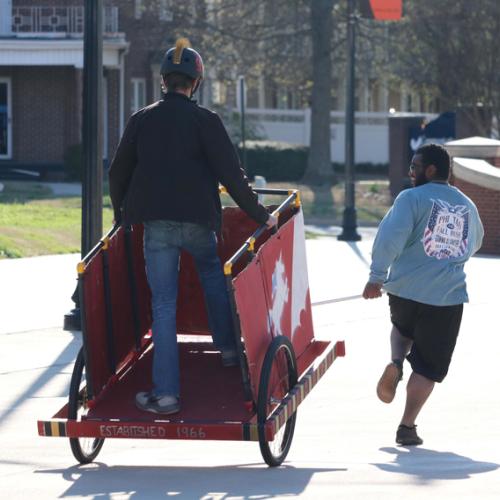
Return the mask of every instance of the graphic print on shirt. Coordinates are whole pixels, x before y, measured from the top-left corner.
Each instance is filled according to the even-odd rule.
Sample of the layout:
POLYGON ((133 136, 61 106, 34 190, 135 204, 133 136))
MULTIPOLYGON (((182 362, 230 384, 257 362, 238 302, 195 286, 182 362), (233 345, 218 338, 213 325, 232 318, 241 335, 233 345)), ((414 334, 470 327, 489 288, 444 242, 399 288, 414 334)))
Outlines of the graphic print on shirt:
POLYGON ((437 259, 446 259, 460 257, 464 255, 467 249, 468 241, 469 215, 469 210, 467 206, 463 205, 452 205, 444 200, 433 200, 433 206, 424 233, 422 240, 425 252, 429 257, 433 257, 437 259))

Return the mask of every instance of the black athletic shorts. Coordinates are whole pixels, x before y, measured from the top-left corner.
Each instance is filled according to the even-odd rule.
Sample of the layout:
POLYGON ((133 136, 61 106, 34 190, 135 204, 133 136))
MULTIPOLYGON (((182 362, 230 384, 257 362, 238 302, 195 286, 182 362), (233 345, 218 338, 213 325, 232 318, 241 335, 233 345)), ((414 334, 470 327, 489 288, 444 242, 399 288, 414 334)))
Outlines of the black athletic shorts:
POLYGON ((412 348, 407 358, 412 367, 413 371, 433 381, 441 382, 446 376, 455 346, 460 327, 463 309, 463 304, 448 306, 435 306, 421 303, 411 300, 388 294, 392 325, 396 327, 403 336, 413 340, 412 348))

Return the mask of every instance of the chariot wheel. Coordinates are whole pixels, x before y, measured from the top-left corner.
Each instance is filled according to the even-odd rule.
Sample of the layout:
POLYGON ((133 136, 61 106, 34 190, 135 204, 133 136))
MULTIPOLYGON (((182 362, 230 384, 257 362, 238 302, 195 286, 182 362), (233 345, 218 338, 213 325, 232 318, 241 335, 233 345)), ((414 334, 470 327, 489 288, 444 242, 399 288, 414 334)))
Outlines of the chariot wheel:
MULTIPOLYGON (((83 347, 78 354, 74 367, 70 385, 68 411, 68 419, 80 421, 85 416, 88 410, 87 400, 86 374, 83 347)), ((69 438, 71 450, 74 456, 80 463, 84 464, 92 462, 98 455, 104 443, 104 439, 100 438, 93 438, 84 437, 80 438, 69 438)))
POLYGON ((289 339, 283 336, 279 336, 274 338, 269 347, 264 360, 260 378, 257 409, 258 431, 260 449, 265 462, 270 466, 279 466, 285 459, 289 451, 293 437, 296 420, 296 411, 291 414, 275 435, 273 441, 268 441, 265 434, 265 425, 266 421, 280 405, 283 399, 295 385, 297 381, 297 365, 293 347, 289 339))

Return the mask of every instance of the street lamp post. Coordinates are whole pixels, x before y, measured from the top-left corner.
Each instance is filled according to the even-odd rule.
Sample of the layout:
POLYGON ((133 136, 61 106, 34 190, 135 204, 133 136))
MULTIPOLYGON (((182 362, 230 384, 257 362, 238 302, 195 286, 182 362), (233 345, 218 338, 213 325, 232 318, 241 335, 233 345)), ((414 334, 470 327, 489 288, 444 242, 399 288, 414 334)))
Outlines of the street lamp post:
POLYGON ((83 122, 82 127, 84 178, 82 188, 82 257, 87 254, 102 236, 102 180, 103 176, 102 133, 102 29, 103 25, 102 10, 102 0, 86 0, 85 9, 84 64, 83 79, 83 122))
MULTIPOLYGON (((81 254, 83 258, 99 240, 102 234, 102 181, 103 177, 102 148, 102 43, 103 20, 102 13, 102 0, 85 0, 84 41, 83 97, 82 122, 83 164, 82 195, 82 215, 81 254)), ((77 289, 72 297, 76 307, 64 316, 64 330, 81 330, 79 295, 77 289)))
POLYGON ((245 77, 240 75, 239 80, 240 109, 241 140, 242 148, 242 158, 243 168, 247 171, 247 162, 246 139, 245 114, 246 110, 246 98, 245 77))
POLYGON ((355 0, 348 0, 348 24, 347 31, 348 51, 346 87, 345 139, 345 206, 343 216, 343 225, 342 232, 338 237, 339 240, 346 241, 357 241, 361 240, 361 236, 357 232, 356 212, 355 203, 355 183, 354 174, 355 164, 354 160, 355 148, 355 112, 354 108, 355 100, 355 33, 356 27, 355 0))

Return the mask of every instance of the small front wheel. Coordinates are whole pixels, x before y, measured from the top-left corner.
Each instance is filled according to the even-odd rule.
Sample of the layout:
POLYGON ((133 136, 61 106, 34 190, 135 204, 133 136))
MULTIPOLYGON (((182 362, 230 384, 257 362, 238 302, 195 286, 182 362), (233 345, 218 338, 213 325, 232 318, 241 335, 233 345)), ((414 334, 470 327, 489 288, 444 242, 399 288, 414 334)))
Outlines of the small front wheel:
POLYGON ((296 412, 292 413, 285 423, 275 435, 273 441, 267 441, 265 433, 265 425, 266 421, 278 407, 284 398, 297 382, 297 365, 293 347, 289 339, 283 336, 277 336, 271 343, 266 354, 261 372, 258 396, 257 413, 260 450, 265 461, 270 466, 279 466, 284 460, 290 448, 293 437, 296 420, 296 412))
MULTIPOLYGON (((81 420, 88 410, 87 401, 87 394, 85 364, 83 352, 83 347, 78 354, 74 367, 70 385, 68 411, 68 418, 74 420, 81 420)), ((100 438, 69 438, 71 450, 74 456, 80 463, 84 464, 92 462, 98 455, 104 443, 104 439, 100 438)))

